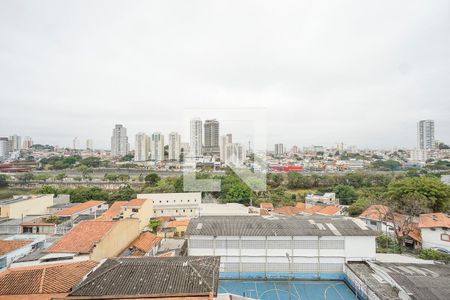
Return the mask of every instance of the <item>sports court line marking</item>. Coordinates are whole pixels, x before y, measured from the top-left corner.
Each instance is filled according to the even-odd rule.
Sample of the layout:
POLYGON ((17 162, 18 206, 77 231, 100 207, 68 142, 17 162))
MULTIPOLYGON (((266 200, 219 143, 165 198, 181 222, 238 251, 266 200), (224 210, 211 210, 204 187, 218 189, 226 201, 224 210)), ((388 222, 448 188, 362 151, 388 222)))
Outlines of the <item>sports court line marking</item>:
POLYGON ((296 287, 296 284, 293 284, 295 291, 298 296, 298 299, 301 300, 302 300, 300 295, 296 287))

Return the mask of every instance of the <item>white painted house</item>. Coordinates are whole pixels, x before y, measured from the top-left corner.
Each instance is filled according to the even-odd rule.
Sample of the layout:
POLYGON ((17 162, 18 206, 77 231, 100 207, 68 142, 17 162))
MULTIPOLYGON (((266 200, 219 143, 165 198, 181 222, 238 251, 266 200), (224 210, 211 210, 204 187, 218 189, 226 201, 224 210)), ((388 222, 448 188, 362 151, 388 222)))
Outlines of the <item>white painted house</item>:
POLYGON ((189 193, 164 193, 142 194, 138 194, 136 198, 151 200, 153 203, 154 217, 167 216, 174 216, 193 217, 198 216, 199 212, 199 208, 202 200, 200 192, 193 192, 189 193))
POLYGON ((277 276, 310 277, 324 277, 343 272, 344 264, 349 261, 375 260, 376 244, 375 240, 377 233, 369 228, 358 219, 343 217, 312 216, 276 217, 244 216, 211 216, 192 219, 188 227, 186 234, 188 241, 188 255, 192 256, 211 255, 221 256, 221 275, 232 277, 264 277, 277 276))
POLYGON ((421 231, 422 241, 422 247, 425 249, 440 249, 444 249, 450 252, 450 220, 449 216, 443 213, 431 213, 427 214, 421 214, 419 220, 419 227, 421 231))

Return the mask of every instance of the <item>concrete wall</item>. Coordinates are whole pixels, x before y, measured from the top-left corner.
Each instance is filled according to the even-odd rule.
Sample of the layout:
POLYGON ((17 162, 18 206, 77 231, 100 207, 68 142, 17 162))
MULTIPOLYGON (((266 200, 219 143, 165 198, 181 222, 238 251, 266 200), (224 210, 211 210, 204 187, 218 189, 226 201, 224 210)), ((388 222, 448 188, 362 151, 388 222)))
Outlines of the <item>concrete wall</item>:
POLYGON ((450 229, 445 230, 441 228, 435 228, 435 231, 430 228, 423 228, 421 229, 422 239, 422 247, 425 249, 436 247, 442 248, 446 249, 450 251, 450 242, 444 241, 441 238, 441 234, 446 234, 450 235, 450 229))
POLYGON ((155 217, 164 216, 180 216, 193 217, 198 216, 199 210, 199 206, 201 202, 201 193, 162 193, 158 194, 138 194, 136 198, 140 198, 147 199, 153 201, 153 208, 155 217))
POLYGON ((22 216, 30 215, 45 214, 47 211, 47 207, 52 206, 53 204, 53 197, 52 193, 47 195, 32 196, 28 199, 8 204, 1 207, 1 217, 6 217, 14 219, 22 218, 22 216))
POLYGON ((117 222, 114 226, 103 238, 96 246, 90 255, 90 259, 98 261, 104 258, 113 257, 119 255, 132 241, 138 237, 140 233, 139 226, 139 219, 124 219, 117 222))
POLYGON ((139 226, 140 230, 143 230, 149 223, 150 218, 152 218, 154 214, 152 201, 148 200, 146 200, 142 205, 141 207, 137 207, 134 209, 138 209, 138 212, 134 212, 132 211, 133 207, 123 207, 122 210, 123 214, 123 218, 135 218, 139 220, 139 226))

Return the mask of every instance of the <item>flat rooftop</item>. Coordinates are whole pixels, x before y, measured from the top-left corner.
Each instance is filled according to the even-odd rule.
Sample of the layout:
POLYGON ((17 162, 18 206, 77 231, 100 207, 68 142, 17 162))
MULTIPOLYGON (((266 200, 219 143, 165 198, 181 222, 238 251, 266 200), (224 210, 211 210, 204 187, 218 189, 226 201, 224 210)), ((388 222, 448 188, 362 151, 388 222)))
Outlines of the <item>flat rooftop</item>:
POLYGON ((379 234, 366 226, 362 221, 353 218, 338 216, 315 216, 308 216, 265 217, 257 216, 205 216, 193 219, 191 221, 185 235, 216 236, 376 236, 379 234))
POLYGON ((15 203, 32 199, 37 199, 44 196, 44 195, 28 195, 26 196, 19 196, 7 199, 4 199, 0 200, 0 206, 7 205, 9 205, 15 203))

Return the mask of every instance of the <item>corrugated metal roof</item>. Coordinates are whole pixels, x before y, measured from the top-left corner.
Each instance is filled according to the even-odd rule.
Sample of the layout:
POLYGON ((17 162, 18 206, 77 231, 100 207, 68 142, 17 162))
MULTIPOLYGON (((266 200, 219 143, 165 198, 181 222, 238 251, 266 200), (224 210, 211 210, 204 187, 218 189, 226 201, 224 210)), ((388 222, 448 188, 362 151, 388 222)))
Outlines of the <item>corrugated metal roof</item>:
POLYGON ((300 216, 269 218, 258 216, 217 216, 211 217, 205 216, 191 220, 187 230, 186 235, 221 236, 336 236, 334 228, 343 236, 376 236, 378 233, 368 228, 364 229, 353 222, 353 218, 335 216, 300 216), (332 224, 334 227, 332 231, 329 226, 319 226, 316 224, 332 224))
POLYGON ((218 281, 220 257, 204 256, 206 257, 150 257, 128 258, 116 258, 108 259, 76 287, 70 294, 70 296, 84 296, 95 297, 117 295, 121 296, 144 295, 157 295, 161 296, 178 295, 207 294, 211 292, 213 286, 216 293, 218 281))

